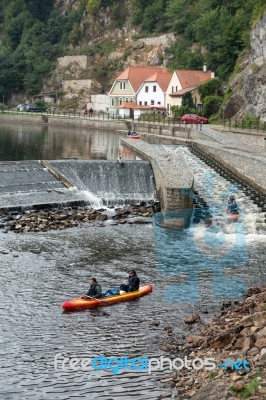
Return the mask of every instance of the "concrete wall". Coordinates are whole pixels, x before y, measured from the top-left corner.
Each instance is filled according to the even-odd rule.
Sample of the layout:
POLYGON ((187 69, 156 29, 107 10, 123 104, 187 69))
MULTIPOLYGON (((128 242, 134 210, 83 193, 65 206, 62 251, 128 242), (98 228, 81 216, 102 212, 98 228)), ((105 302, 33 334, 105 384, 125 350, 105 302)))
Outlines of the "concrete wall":
POLYGON ((78 64, 80 68, 85 69, 87 68, 87 56, 83 55, 78 55, 80 56, 67 56, 61 57, 57 59, 59 67, 64 68, 62 67, 67 67, 71 64, 76 63, 78 64))
POLYGON ((86 127, 90 128, 101 129, 109 131, 111 130, 115 132, 117 130, 123 130, 127 129, 127 127, 124 120, 120 121, 110 120, 104 119, 106 120, 101 120, 90 118, 89 117, 81 119, 82 118, 53 117, 49 116, 49 125, 61 126, 64 127, 64 126, 75 127, 80 128, 78 127, 86 128, 86 127))
POLYGON ((91 95, 91 102, 87 103, 87 109, 93 108, 94 111, 102 111, 106 112, 110 107, 109 100, 109 96, 105 94, 97 94, 95 95, 91 95))
POLYGON ((82 80, 67 80, 63 81, 63 91, 66 92, 73 92, 77 93, 82 90, 85 89, 91 89, 92 84, 92 80, 90 79, 84 79, 82 80))
POLYGON ((192 203, 191 190, 193 190, 193 176, 185 160, 183 157, 171 155, 164 149, 147 143, 141 140, 133 141, 130 139, 121 139, 121 144, 133 151, 141 158, 150 161, 153 170, 156 188, 158 196, 159 197, 162 211, 174 211, 188 209, 192 209, 192 203))

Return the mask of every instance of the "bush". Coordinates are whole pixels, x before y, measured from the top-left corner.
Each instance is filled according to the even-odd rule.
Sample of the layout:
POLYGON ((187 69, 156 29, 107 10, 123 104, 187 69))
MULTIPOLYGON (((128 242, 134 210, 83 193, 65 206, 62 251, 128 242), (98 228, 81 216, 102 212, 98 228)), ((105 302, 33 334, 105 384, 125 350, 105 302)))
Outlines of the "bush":
POLYGON ((0 110, 3 114, 4 112, 7 108, 3 103, 2 103, 0 103, 0 110))
POLYGON ((204 99, 203 106, 203 111, 202 109, 203 116, 207 117, 208 119, 211 115, 216 114, 217 114, 221 106, 223 101, 222 97, 216 96, 208 96, 204 99))

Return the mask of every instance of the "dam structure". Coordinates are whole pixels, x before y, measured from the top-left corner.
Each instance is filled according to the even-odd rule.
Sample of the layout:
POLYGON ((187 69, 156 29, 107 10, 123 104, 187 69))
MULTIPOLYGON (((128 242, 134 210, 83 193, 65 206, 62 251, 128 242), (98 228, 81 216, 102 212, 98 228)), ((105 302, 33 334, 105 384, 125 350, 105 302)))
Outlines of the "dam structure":
POLYGON ((152 170, 149 161, 126 161, 121 164, 117 161, 77 160, 58 160, 54 161, 0 162, 0 209, 22 209, 61 206, 87 205, 93 208, 99 208, 105 206, 115 206, 125 204, 138 204, 142 202, 152 202, 157 201, 156 191, 154 185, 152 170))

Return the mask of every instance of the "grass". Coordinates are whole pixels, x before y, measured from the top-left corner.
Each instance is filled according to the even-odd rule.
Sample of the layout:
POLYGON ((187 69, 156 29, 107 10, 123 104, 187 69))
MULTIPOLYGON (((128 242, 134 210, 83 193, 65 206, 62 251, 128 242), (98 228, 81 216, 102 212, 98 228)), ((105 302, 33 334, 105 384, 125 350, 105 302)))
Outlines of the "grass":
POLYGON ((256 394, 257 391, 260 383, 259 382, 258 378, 259 374, 256 375, 250 382, 250 383, 245 386, 241 391, 239 391, 237 385, 235 384, 233 384, 230 388, 232 392, 237 393, 239 392, 240 395, 242 399, 247 399, 255 394, 256 394))

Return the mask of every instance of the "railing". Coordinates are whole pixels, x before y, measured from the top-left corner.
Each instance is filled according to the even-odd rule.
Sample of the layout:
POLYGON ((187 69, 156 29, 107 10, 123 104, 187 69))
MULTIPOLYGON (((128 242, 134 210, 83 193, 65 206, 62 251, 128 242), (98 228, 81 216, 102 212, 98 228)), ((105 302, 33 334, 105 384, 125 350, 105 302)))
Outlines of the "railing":
POLYGON ((230 129, 228 130, 234 129, 238 129, 247 130, 252 131, 250 130, 257 131, 266 132, 266 121, 262 122, 260 122, 259 118, 254 119, 244 118, 242 119, 236 119, 224 120, 224 127, 228 127, 230 129))
MULTIPOLYGON (((184 127, 188 125, 194 126, 194 124, 185 124, 181 123, 181 118, 165 116, 161 114, 157 114, 143 115, 139 117, 135 117, 131 118, 114 114, 107 113, 103 112, 94 112, 90 115, 89 111, 86 115, 83 110, 79 110, 72 112, 64 112, 57 110, 49 110, 45 112, 36 112, 20 111, 8 109, 3 112, 3 114, 25 116, 25 115, 29 116, 30 115, 38 116, 42 115, 66 118, 74 118, 87 119, 102 120, 125 121, 129 129, 132 123, 137 122, 150 124, 154 124, 162 126, 168 125, 184 127)), ((250 119, 246 118, 244 119, 236 119, 224 120, 223 125, 230 130, 235 129, 241 129, 245 130, 266 132, 266 121, 263 122, 259 122, 259 118, 255 119, 250 119)), ((195 128, 198 129, 198 124, 195 124, 195 128)))

